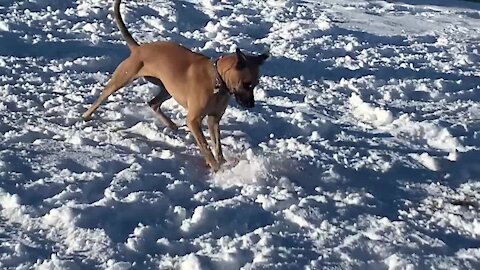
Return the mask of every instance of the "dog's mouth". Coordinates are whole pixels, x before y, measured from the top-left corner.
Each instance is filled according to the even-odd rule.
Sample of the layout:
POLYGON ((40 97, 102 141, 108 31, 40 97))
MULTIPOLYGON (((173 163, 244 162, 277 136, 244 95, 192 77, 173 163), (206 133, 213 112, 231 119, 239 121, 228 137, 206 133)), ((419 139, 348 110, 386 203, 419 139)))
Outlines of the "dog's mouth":
POLYGON ((254 99, 245 99, 238 95, 235 95, 236 100, 239 105, 244 108, 253 108, 255 104, 254 103, 254 99))
POLYGON ((242 104, 240 105, 244 108, 253 108, 254 107, 254 103, 250 103, 252 104, 242 104))

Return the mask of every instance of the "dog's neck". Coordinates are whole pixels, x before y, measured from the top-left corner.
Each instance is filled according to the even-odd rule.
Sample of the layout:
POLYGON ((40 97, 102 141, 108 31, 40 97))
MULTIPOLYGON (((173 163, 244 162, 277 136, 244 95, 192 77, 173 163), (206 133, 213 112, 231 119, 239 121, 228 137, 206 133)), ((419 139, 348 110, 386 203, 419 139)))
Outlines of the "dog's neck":
POLYGON ((222 58, 222 56, 221 56, 214 61, 215 77, 215 87, 214 92, 215 94, 220 93, 228 93, 230 96, 232 93, 231 89, 230 89, 220 73, 219 68, 219 62, 222 58))

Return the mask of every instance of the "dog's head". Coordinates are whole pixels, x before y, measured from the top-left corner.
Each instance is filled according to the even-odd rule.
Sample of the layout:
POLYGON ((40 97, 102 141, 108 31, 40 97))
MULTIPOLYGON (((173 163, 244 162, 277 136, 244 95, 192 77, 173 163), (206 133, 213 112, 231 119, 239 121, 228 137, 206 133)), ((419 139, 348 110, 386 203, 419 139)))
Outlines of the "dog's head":
POLYGON ((269 56, 267 53, 256 55, 252 55, 244 54, 241 50, 237 48, 235 53, 230 58, 231 64, 230 68, 226 72, 226 82, 231 92, 235 97, 237 103, 243 107, 250 108, 254 107, 254 88, 258 85, 260 76, 259 72, 259 68, 269 56))

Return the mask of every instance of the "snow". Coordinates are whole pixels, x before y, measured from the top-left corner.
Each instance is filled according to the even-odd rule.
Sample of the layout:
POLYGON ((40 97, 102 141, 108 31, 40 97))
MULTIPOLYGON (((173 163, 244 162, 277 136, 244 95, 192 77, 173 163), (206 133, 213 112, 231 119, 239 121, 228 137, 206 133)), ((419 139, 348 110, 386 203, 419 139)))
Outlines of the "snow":
POLYGON ((227 162, 218 173, 209 172, 185 123, 186 112, 171 99, 163 105, 165 113, 180 127, 176 132, 161 125, 146 104, 159 90, 141 79, 110 97, 89 122, 80 121, 80 116, 98 96, 116 66, 129 53, 112 18, 112 1, 103 0, 49 1, 5 1, 0 7, 0 239, 0 269, 410 269, 480 269, 480 122, 480 2, 453 0, 367 0, 197 1, 122 1, 122 11, 129 29, 138 41, 172 40, 213 58, 239 47, 249 52, 270 52, 271 57, 263 67, 259 86, 255 89, 256 107, 246 111, 232 101, 221 121, 222 141, 227 162))
POLYGON ((0 31, 3 31, 8 32, 9 30, 9 26, 6 22, 2 21, 0 21, 0 31))

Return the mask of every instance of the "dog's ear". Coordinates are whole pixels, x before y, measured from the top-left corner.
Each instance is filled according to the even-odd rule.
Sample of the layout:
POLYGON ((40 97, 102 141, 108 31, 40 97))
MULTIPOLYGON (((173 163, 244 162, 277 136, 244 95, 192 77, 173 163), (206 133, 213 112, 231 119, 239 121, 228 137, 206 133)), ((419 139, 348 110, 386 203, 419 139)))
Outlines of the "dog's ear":
POLYGON ((253 60, 255 64, 259 66, 264 64, 265 61, 270 57, 269 53, 263 53, 263 54, 255 56, 253 60))
POLYGON ((237 47, 235 54, 236 52, 237 57, 237 61, 236 68, 238 70, 244 69, 247 65, 247 58, 245 54, 238 48, 237 47))

